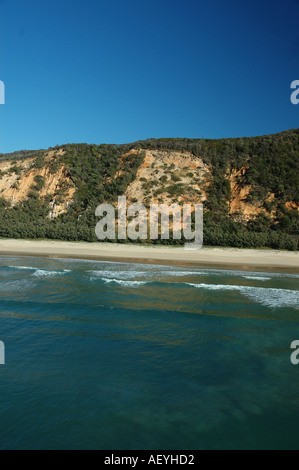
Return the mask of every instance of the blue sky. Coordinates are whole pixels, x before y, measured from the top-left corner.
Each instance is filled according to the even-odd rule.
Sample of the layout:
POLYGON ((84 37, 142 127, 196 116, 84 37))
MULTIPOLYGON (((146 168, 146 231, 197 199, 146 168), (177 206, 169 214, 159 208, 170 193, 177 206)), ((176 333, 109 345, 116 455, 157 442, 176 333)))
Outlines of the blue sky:
POLYGON ((252 0, 248 2, 238 0, 108 0, 52 0, 0 0, 0 78, 6 85, 6 104, 0 106, 0 153, 17 150, 44 148, 69 142, 106 143, 122 143, 154 137, 168 137, 213 138, 261 135, 299 127, 299 105, 292 105, 290 100, 292 80, 299 79, 299 0, 252 0))

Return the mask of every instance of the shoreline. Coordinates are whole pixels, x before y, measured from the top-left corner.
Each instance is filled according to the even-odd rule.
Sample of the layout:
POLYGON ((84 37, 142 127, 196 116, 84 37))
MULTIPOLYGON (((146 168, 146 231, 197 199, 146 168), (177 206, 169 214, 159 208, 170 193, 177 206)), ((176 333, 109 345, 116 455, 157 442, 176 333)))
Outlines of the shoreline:
POLYGON ((47 240, 0 239, 0 256, 27 256, 72 259, 81 259, 101 261, 114 261, 156 264, 162 264, 188 266, 222 267, 231 268, 265 270, 275 270, 299 273, 299 252, 293 252, 268 249, 248 249, 229 247, 204 247, 199 250, 188 250, 183 247, 159 246, 149 246, 100 242, 93 243, 47 240))

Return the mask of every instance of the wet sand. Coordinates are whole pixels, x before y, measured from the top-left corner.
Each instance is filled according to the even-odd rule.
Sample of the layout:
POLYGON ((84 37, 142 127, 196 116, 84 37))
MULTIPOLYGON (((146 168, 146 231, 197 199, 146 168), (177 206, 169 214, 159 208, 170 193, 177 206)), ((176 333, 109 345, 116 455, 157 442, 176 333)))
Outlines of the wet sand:
POLYGON ((299 252, 283 251, 279 250, 227 248, 219 247, 204 247, 199 250, 190 250, 183 247, 146 246, 142 245, 109 243, 100 242, 96 243, 43 240, 28 240, 0 239, 0 255, 35 256, 59 258, 89 259, 111 261, 141 262, 146 263, 203 266, 211 266, 266 269, 275 269, 299 272, 299 252))

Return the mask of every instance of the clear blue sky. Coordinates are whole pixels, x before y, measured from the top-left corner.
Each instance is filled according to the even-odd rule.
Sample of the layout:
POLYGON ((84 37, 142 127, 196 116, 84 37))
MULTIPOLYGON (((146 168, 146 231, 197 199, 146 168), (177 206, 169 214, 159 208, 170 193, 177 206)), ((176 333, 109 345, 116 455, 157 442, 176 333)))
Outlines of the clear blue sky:
POLYGON ((0 78, 6 85, 6 105, 0 105, 0 152, 28 149, 46 148, 69 142, 106 143, 122 143, 154 137, 201 137, 212 138, 261 135, 299 127, 299 106, 290 103, 290 83, 299 78, 299 0, 204 0, 52 0, 0 0, 0 78))

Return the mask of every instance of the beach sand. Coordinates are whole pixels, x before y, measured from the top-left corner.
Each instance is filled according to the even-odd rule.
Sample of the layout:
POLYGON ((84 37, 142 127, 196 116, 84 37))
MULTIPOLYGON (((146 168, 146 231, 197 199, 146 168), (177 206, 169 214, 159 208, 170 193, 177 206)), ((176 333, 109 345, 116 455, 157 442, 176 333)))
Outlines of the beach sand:
POLYGON ((204 247, 199 250, 189 250, 182 247, 144 246, 131 244, 74 242, 43 240, 0 239, 0 255, 37 256, 43 257, 85 259, 118 261, 181 265, 233 267, 252 269, 275 269, 299 272, 299 252, 260 249, 245 249, 217 247, 204 247))

